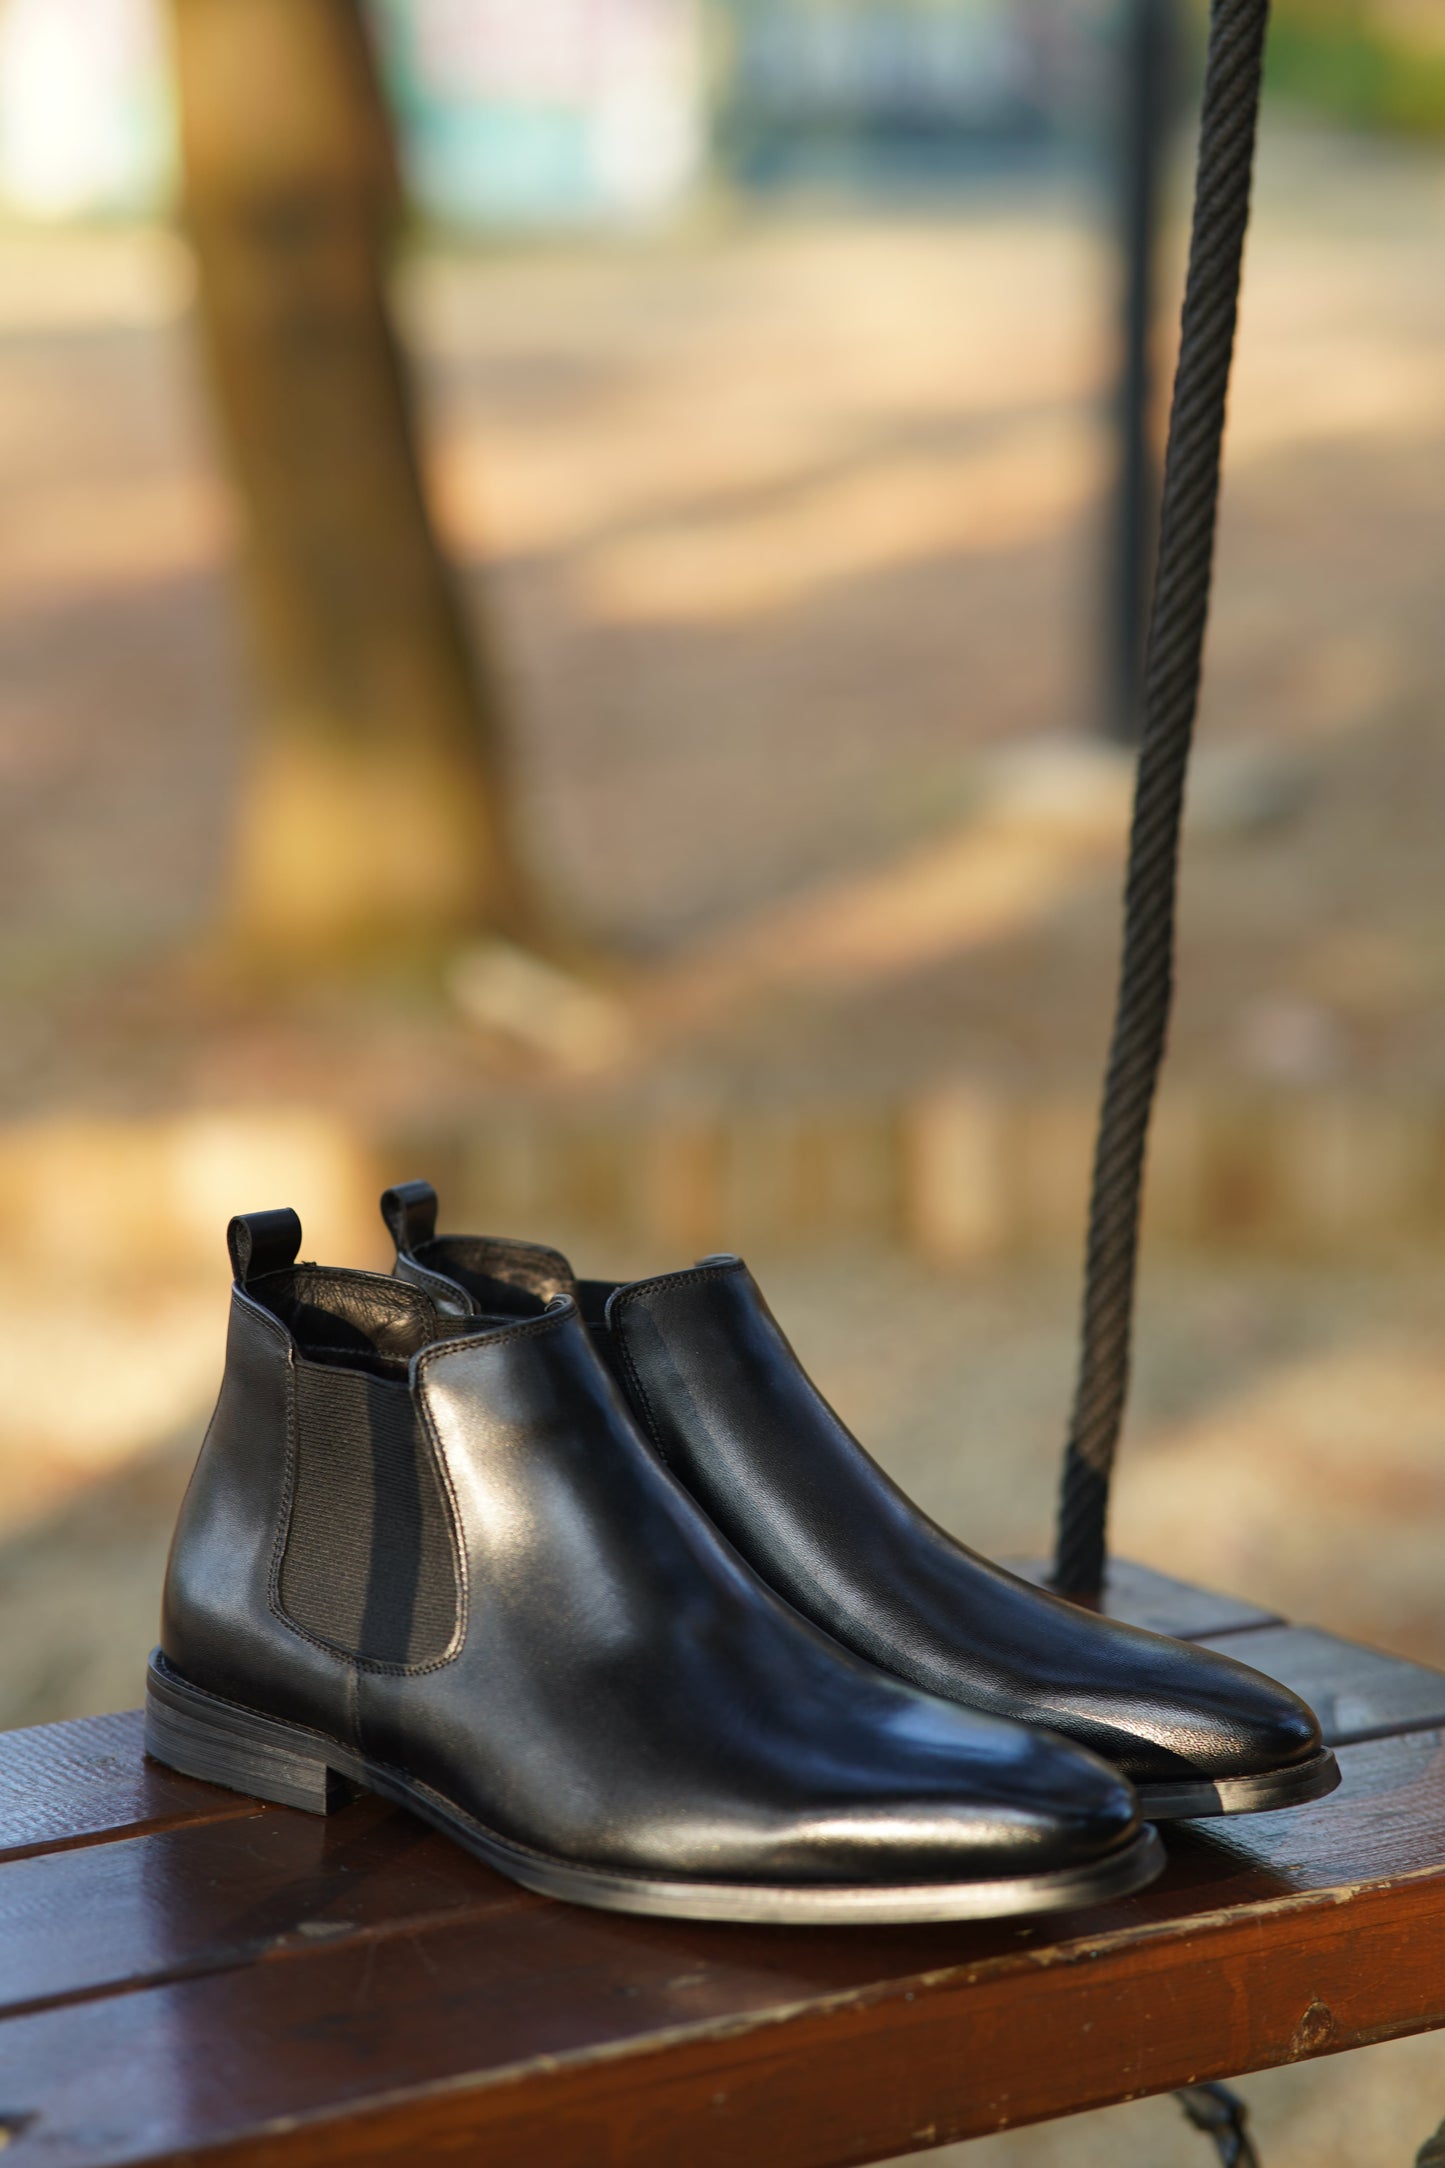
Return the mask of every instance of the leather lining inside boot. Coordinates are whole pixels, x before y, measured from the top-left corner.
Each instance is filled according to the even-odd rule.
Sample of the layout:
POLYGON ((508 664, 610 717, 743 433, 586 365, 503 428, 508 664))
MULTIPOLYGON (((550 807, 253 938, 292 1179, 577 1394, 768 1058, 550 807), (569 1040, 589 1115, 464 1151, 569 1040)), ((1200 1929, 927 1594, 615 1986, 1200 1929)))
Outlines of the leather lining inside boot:
POLYGON ((474 1329, 474 1321, 445 1317, 425 1292, 400 1281, 369 1273, 297 1264, 250 1281, 245 1292, 279 1318, 289 1328, 300 1354, 315 1362, 358 1369, 380 1377, 405 1379, 411 1358, 430 1343, 474 1329))

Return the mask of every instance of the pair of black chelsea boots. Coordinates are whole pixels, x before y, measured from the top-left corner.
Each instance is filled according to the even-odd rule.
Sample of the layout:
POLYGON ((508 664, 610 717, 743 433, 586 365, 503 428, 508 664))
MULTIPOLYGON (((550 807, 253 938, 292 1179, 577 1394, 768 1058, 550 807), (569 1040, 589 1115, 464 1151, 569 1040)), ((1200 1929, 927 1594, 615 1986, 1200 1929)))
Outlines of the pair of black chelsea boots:
POLYGON ((849 1434, 806 1376, 741 1260, 729 1256, 631 1285, 578 1280, 560 1253, 523 1242, 436 1234, 436 1193, 410 1182, 381 1201, 398 1253, 392 1277, 298 1262, 302 1226, 289 1209, 237 1217, 228 1232, 235 1277, 222 1392, 175 1530, 148 1690, 147 1750, 172 1768, 277 1802, 325 1813, 364 1787, 405 1805, 521 1884, 560 1898, 626 1911, 709 1919, 815 1923, 947 1920, 1087 1905, 1141 1888, 1163 1864, 1153 1820, 1281 1807, 1323 1796, 1339 1779, 1312 1712, 1290 1691, 1229 1658, 1093 1615, 1016 1578, 956 1543, 908 1501, 849 1434))

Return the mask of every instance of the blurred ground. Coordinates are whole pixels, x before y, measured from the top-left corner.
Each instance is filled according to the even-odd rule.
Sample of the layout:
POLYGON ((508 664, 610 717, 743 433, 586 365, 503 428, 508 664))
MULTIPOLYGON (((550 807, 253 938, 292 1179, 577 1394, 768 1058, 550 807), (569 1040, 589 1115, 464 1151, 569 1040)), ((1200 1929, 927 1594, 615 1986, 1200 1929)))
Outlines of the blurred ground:
MULTIPOLYGON (((1097 597, 1107 265, 1087 216, 1055 200, 1005 200, 958 219, 739 223, 632 250, 418 257, 405 278, 440 504, 514 684, 525 818, 539 864, 586 931, 647 962, 643 1069, 758 1092, 882 1088, 942 1070, 1093 1085, 1112 971, 1122 791, 1114 774, 1039 778, 1002 754, 1076 732, 1095 714, 1088 619, 1097 597), (823 885, 827 912, 792 903, 823 885)), ((1439 710, 1445 413, 1445 162, 1434 152, 1285 134, 1267 155, 1247 283, 1193 848, 1189 852, 1175 1074, 1351 1078, 1419 1090, 1445 1082, 1445 869, 1433 828, 1445 781, 1439 710)), ((1 969, 12 996, 0 1104, 142 1106, 313 1091, 365 1113, 467 1100, 517 1077, 492 1040, 413 988, 398 1059, 395 1005, 343 994, 296 1017, 192 992, 180 1016, 167 961, 202 939, 223 864, 244 694, 224 578, 229 529, 188 346, 186 258, 165 236, 7 237, 0 367, 11 516, 0 552, 1 969)))
MULTIPOLYGON (((425 985, 346 990, 290 1006, 221 987, 200 969, 242 743, 245 676, 226 583, 230 525, 190 354, 186 255, 164 233, 0 234, 0 451, 11 507, 0 541, 0 1135, 13 1254, 0 1279, 8 1378, 0 1434, 0 1725, 134 1702, 171 1518, 214 1384, 224 1315, 219 1230, 230 1207, 297 1196, 321 1253, 373 1259, 345 1140, 370 1125, 489 1124, 506 1104, 707 1092, 791 1109, 969 1081, 1066 1097, 1068 1241, 1057 1257, 947 1277, 885 1243, 778 1259, 766 1276, 777 1307, 845 1412, 926 1506, 986 1549, 1040 1547, 1070 1377, 1077 1288, 1074 1183, 1108 1020, 1124 790, 1116 763, 1057 750, 1094 717, 1087 623, 1097 595, 1105 265, 1086 206, 980 198, 965 217, 729 221, 633 249, 416 256, 403 282, 439 499, 476 608, 486 608, 516 693, 520 782, 532 845, 579 925, 624 957, 625 1047, 601 1078, 549 1072, 425 985), (160 1161, 127 1140, 129 1119, 171 1123, 163 1166, 197 1228, 168 1255, 143 1237, 160 1161), (77 1128, 42 1161, 26 1125, 40 1114, 115 1118, 105 1150, 77 1128)), ((1445 1087, 1445 735, 1440 726, 1445 544, 1445 165, 1437 154, 1272 130, 1252 243, 1184 915, 1173 1089, 1282 1088, 1305 1136, 1321 1093, 1436 1101, 1445 1087)), ((1391 1647, 1445 1663, 1438 1534, 1445 1503, 1444 1263, 1382 1251, 1274 1257, 1247 1252, 1152 1256, 1145 1278, 1139 1385, 1116 1517, 1120 1548, 1391 1647)), ((1402 2162, 1445 2112, 1445 2050, 1427 2040, 1251 2082, 1271 2168, 1402 2162)), ((1206 2156, 1166 2101, 968 2148, 979 2168, 1173 2168, 1206 2156)), ((615 1269, 677 1261, 599 1244, 590 1226, 581 1261, 615 1269)))

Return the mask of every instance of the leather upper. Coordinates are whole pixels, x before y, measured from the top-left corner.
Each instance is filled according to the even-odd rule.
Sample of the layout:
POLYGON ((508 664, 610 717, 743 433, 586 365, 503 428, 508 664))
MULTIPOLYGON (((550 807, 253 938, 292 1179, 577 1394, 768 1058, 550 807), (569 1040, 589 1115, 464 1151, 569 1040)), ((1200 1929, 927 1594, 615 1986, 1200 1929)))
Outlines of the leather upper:
MULTIPOLYGON (((642 1435, 569 1299, 557 1295, 540 1314, 504 1323, 447 1321, 423 1290, 351 1273, 343 1312, 371 1324, 384 1348, 318 1353, 328 1275, 297 1267, 271 1308, 265 1279, 235 1289, 223 1392, 178 1524, 166 1584, 161 1647, 184 1680, 256 1710, 304 1723, 422 1781, 513 1843, 626 1873, 800 1884, 966 1881, 1080 1865, 1110 1853, 1137 1828, 1137 1803, 1114 1771, 1065 1740, 940 1701, 850 1655, 773 1594, 719 1535, 642 1435), (428 1663, 374 1662, 300 1629, 281 1598, 297 1481, 297 1368, 327 1359, 404 1378, 445 1504, 446 1569, 456 1577, 458 1628, 452 1644, 428 1663)), ((379 1524, 371 1570, 388 1572, 387 1528, 379 1524)))
POLYGON ((667 1464, 767 1583, 849 1648, 914 1684, 974 1707, 1052 1727, 1089 1746, 1139 1781, 1243 1775, 1307 1760, 1321 1745, 1314 1713, 1288 1689, 1223 1655, 1095 1615, 1019 1579, 959 1544, 913 1505, 851 1435, 808 1378, 741 1260, 730 1258, 615 1290, 607 1306, 607 1324, 633 1405, 667 1464))

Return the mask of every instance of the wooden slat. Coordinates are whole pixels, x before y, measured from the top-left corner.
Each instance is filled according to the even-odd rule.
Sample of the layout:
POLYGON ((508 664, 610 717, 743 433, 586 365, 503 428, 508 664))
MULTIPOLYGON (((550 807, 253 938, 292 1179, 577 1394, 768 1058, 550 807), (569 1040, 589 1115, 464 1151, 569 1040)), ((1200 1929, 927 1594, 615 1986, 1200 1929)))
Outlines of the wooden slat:
POLYGON ((144 1831, 201 1822, 251 1817, 265 1811, 255 1802, 213 1786, 192 1781, 145 1760, 142 1746, 143 1722, 140 1710, 0 1734, 0 1862, 67 1846, 83 1845, 144 1831))
POLYGON ((1283 1626, 1267 1630, 1205 1637, 1205 1642, 1291 1686, 1316 1710, 1326 1741, 1334 1746, 1445 1724, 1445 1674, 1309 1627, 1283 1626))
POLYGON ((332 1819, 277 1811, 237 1828, 233 1822, 205 1823, 29 1858, 0 1873, 0 2016, 138 1985, 276 1960, 362 1936, 415 1931, 421 1924, 482 1918, 502 1908, 523 1909, 541 1903, 402 1811, 370 1797, 332 1819))
MULTIPOLYGON (((1194 1639, 1260 1628, 1279 1623, 1277 1614, 1245 1600, 1195 1587, 1155 1569, 1127 1560, 1111 1559, 1102 1609, 1107 1616, 1177 1638, 1194 1639)), ((1012 1572, 1041 1586, 1048 1584, 1053 1562, 1034 1558, 1011 1558, 1005 1561, 1012 1572)))
MULTIPOLYGON (((12 2018, 0 2026, 0 2063, 18 2075, 5 2106, 37 2118, 23 2140, 51 2168, 170 2159, 189 2147, 277 2168, 340 2160, 409 2160, 468 2144, 494 2168, 546 2159, 550 2168, 627 2166, 830 2168, 1135 2094, 1445 2022, 1445 1756, 1433 1734, 1347 1747, 1344 1791, 1307 1809, 1173 1831, 1165 1880, 1126 1904, 1035 1923, 881 1931, 736 1929, 616 1918, 539 1901, 449 1923, 431 1913, 333 1946, 317 1939, 283 1962, 246 1962, 231 1912, 214 1907, 212 1932, 242 1960, 233 1969, 12 2018)), ((287 1932, 282 1855, 264 1852, 256 1892, 268 1936, 287 1932)), ((298 1874, 293 1909, 343 1902, 342 1886, 298 1874)), ((195 1903, 195 1873, 170 1887, 158 1866, 151 1888, 161 1910, 195 1903)), ((176 1849, 169 1839, 145 1838, 157 1863, 176 1849)), ((385 1853, 377 1818, 365 1842, 385 1853)), ((252 1842, 245 1824, 217 1834, 252 1842)))

